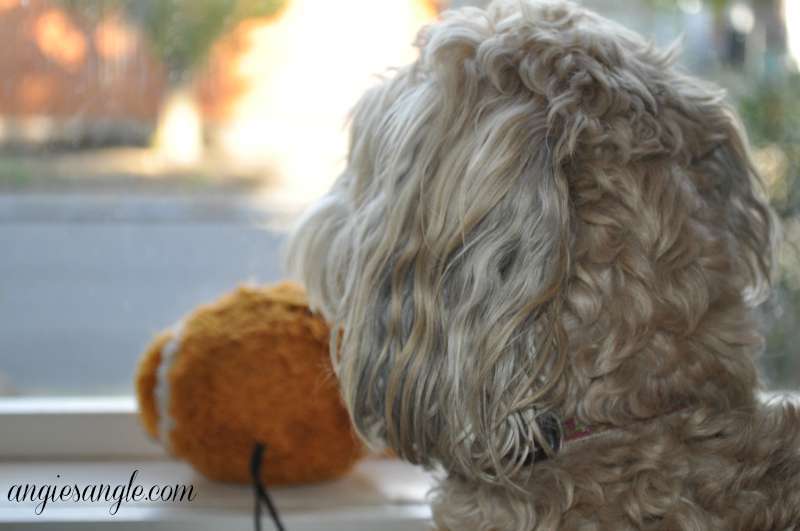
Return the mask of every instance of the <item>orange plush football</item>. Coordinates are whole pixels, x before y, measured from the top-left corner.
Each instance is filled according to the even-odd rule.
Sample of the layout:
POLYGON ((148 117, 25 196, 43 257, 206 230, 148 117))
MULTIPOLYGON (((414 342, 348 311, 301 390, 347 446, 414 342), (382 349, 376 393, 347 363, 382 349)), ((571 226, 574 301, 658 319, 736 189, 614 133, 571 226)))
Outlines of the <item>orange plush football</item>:
POLYGON ((283 283, 269 287, 241 287, 212 304, 200 307, 174 328, 160 334, 146 351, 138 369, 136 384, 141 419, 147 431, 165 445, 173 455, 186 460, 207 477, 215 480, 249 482, 249 460, 255 444, 262 443, 267 450, 262 466, 262 479, 269 484, 291 484, 315 482, 335 478, 347 472, 363 452, 340 398, 337 382, 332 372, 328 348, 329 328, 323 320, 308 309, 303 290, 295 284, 283 283))

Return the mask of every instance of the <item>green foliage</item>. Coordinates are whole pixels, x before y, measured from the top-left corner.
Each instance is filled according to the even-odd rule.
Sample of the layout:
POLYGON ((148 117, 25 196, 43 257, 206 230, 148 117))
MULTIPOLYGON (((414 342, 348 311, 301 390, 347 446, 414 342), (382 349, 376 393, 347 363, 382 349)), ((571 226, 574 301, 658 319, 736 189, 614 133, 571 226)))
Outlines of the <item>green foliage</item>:
MULTIPOLYGON (((681 0, 644 0, 644 2, 656 8, 667 9, 678 9, 681 0)), ((724 9, 733 3, 733 0, 701 0, 702 4, 709 6, 714 12, 719 13, 724 9)))
POLYGON ((767 349, 764 366, 772 386, 783 388, 796 387, 800 377, 800 361, 796 354, 796 347, 800 342, 800 330, 797 325, 800 320, 800 185, 800 90, 800 73, 793 71, 778 77, 764 77, 760 81, 754 80, 747 93, 739 98, 738 105, 740 114, 747 127, 752 143, 755 147, 773 146, 785 157, 780 177, 785 194, 778 194, 772 198, 772 203, 782 220, 784 236, 775 301, 772 308, 768 308, 769 333, 767 339, 767 349))
POLYGON ((90 19, 98 19, 110 12, 122 10, 128 18, 142 29, 154 50, 164 62, 174 78, 181 78, 195 69, 205 60, 214 42, 227 31, 245 18, 273 15, 281 8, 286 0, 59 0, 62 5, 90 19))
POLYGON ((752 142, 755 146, 773 145, 778 146, 785 156, 787 165, 786 178, 789 182, 788 193, 785 197, 776 198, 772 203, 783 219, 800 215, 800 186, 796 185, 800 172, 800 72, 785 72, 781 78, 775 79, 767 78, 754 82, 747 94, 739 98, 738 109, 745 123, 752 142))
MULTIPOLYGON (((724 10, 737 2, 737 0, 699 0, 703 5, 709 7, 712 11, 718 15, 722 14, 724 10)), ((670 10, 678 9, 683 0, 640 0, 642 3, 647 4, 655 8, 658 8, 670 10)), ((751 5, 758 4, 767 4, 777 0, 751 0, 751 5)))
POLYGON ((171 72, 184 73, 193 69, 203 61, 215 40, 230 28, 245 18, 270 15, 280 6, 275 0, 135 0, 128 2, 128 9, 134 19, 140 21, 157 52, 165 61, 171 72))

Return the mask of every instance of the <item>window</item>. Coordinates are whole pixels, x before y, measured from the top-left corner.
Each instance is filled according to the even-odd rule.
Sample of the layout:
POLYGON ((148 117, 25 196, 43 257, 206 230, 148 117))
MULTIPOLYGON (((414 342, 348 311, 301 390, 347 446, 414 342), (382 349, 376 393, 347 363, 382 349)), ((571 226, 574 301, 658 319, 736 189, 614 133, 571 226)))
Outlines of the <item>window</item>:
MULTIPOLYGON (((149 440, 138 422, 132 384, 135 366, 149 340, 200 304, 212 301, 243 282, 264 283, 281 279, 279 249, 287 228, 302 207, 327 188, 342 162, 346 137, 343 125, 348 108, 381 70, 410 60, 413 36, 421 24, 435 16, 439 6, 426 0, 380 2, 303 0, 0 0, 0 194, 0 486, 0 529, 105 529, 112 519, 119 529, 198 529, 249 528, 252 524, 251 489, 202 481, 185 463, 166 461, 163 447, 149 440), (154 484, 180 479, 197 484, 202 496, 191 508, 150 504, 129 507, 110 519, 107 506, 52 506, 43 517, 4 498, 11 482, 52 483, 57 475, 80 484, 119 483, 136 468, 154 484)), ((275 498, 290 529, 317 529, 323 519, 329 529, 424 529, 431 514, 423 499, 430 477, 408 466, 387 460, 367 460, 336 485, 276 491, 275 498)))
POLYGON ((435 16, 437 6, 425 1, 380 3, 265 0, 0 0, 0 31, 7 41, 0 59, 0 276, 0 396, 68 396, 131 395, 133 369, 149 340, 199 304, 213 300, 242 282, 267 283, 281 279, 279 251, 287 227, 300 208, 326 189, 342 163, 346 139, 343 127, 347 111, 376 73, 412 58, 411 40, 421 24, 435 16))
MULTIPOLYGON (((407 62, 412 56, 411 42, 418 27, 448 6, 483 2, 422 0, 374 2, 305 0, 0 0, 0 33, 5 37, 0 57, 0 392, 7 404, 50 404, 64 396, 78 397, 67 410, 102 396, 123 397, 107 401, 121 414, 131 414, 132 375, 141 352, 151 338, 199 304, 215 299, 241 282, 269 282, 281 278, 279 251, 287 227, 302 207, 324 191, 342 163, 346 138, 341 127, 349 106, 382 69, 407 62)), ((792 354, 800 311, 800 187, 795 183, 800 169, 800 12, 793 1, 707 3, 700 0, 585 0, 587 4, 665 44, 684 34, 684 66, 726 86, 749 128, 758 165, 766 177, 771 200, 784 221, 786 237, 775 301, 764 313, 770 341, 762 365, 773 389, 796 389, 800 383, 800 359, 792 354)))

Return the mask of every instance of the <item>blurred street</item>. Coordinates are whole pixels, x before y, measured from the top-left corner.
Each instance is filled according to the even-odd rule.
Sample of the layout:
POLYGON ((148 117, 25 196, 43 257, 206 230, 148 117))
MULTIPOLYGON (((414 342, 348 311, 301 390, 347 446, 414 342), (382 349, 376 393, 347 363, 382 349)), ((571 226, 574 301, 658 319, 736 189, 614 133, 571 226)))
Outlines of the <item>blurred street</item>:
POLYGON ((0 389, 6 393, 43 394, 130 394, 135 365, 142 351, 154 334, 175 322, 199 303, 209 302, 244 281, 265 282, 281 279, 279 253, 283 233, 261 227, 275 222, 275 217, 253 204, 249 196, 180 196, 26 195, 0 195, 0 374, 0 389))

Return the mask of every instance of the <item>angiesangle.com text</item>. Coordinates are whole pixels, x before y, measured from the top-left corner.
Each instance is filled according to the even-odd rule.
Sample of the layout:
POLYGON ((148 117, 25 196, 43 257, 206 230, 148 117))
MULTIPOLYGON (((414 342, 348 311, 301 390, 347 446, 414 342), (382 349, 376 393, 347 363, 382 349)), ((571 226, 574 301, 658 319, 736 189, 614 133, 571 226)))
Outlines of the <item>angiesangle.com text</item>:
MULTIPOLYGON (((146 486, 136 482, 139 471, 134 469, 127 482, 114 485, 108 484, 84 484, 61 482, 42 484, 19 483, 11 485, 7 493, 8 501, 14 503, 35 503, 34 512, 40 516, 50 503, 65 503, 108 502, 110 515, 116 515, 123 503, 150 502, 180 503, 193 501, 197 496, 193 485, 178 484, 170 485, 152 485, 146 486)), ((61 481, 61 475, 57 474, 56 479, 61 481)))

